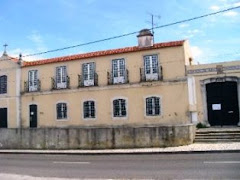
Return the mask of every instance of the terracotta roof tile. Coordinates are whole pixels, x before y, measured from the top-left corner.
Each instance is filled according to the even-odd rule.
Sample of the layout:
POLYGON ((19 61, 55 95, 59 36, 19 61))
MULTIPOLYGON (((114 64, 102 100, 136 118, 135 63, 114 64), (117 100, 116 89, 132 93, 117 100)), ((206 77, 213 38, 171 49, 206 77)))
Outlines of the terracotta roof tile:
POLYGON ((110 55, 125 53, 141 51, 145 50, 158 49, 158 48, 171 47, 179 46, 183 45, 184 41, 185 40, 180 40, 182 41, 176 41, 159 43, 153 44, 155 45, 151 47, 141 48, 137 47, 139 46, 127 47, 123 48, 115 49, 100 51, 86 53, 60 57, 53 58, 40 60, 36 61, 26 62, 26 60, 23 64, 24 67, 40 65, 53 63, 69 61, 76 60, 85 59, 90 58, 103 56, 110 55))

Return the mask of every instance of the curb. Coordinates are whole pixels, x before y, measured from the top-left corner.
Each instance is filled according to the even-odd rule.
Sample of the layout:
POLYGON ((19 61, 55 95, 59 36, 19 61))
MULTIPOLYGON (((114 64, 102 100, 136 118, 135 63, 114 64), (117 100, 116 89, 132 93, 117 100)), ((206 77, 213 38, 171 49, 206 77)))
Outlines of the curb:
POLYGON ((76 152, 58 151, 52 151, 54 152, 48 151, 30 151, 18 150, 20 151, 13 150, 15 151, 7 150, 0 150, 0 154, 27 154, 46 155, 138 155, 157 154, 194 154, 213 153, 240 153, 240 150, 202 150, 204 151, 199 150, 181 151, 151 151, 147 152, 143 151, 135 152, 137 151, 121 152, 76 152))

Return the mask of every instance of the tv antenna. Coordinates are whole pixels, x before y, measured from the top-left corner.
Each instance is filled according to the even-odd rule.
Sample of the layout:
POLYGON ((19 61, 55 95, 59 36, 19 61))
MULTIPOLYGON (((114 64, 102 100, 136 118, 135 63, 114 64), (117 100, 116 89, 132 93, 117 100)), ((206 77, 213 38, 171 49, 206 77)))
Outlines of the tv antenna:
POLYGON ((162 17, 159 15, 157 15, 150 13, 147 14, 151 16, 151 21, 148 21, 146 22, 151 24, 151 31, 153 35, 153 44, 154 42, 154 27, 158 25, 159 24, 155 23, 154 19, 155 20, 154 18, 157 18, 158 20, 162 17))

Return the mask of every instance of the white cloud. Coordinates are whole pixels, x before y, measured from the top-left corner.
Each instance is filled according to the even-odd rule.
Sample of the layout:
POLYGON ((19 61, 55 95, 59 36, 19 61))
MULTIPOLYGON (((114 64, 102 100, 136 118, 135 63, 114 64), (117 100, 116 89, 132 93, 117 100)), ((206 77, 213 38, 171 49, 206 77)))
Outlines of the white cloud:
POLYGON ((203 34, 203 32, 201 30, 197 29, 192 29, 194 30, 190 30, 186 31, 183 37, 187 39, 191 38, 198 34, 199 36, 199 34, 203 34))
MULTIPOLYGON (((30 54, 31 54, 35 53, 33 49, 25 49, 18 48, 8 51, 8 55, 15 58, 19 58, 19 55, 21 52, 22 56, 24 56, 30 54)), ((32 56, 30 57, 25 57, 21 58, 25 61, 32 61, 42 59, 44 58, 41 56, 32 56)))
POLYGON ((240 6, 240 2, 236 2, 238 3, 234 3, 235 8, 236 6, 240 6))
POLYGON ((214 5, 209 8, 214 11, 219 11, 221 9, 219 8, 221 7, 214 5))
POLYGON ((36 32, 33 32, 32 34, 28 36, 28 40, 29 39, 35 43, 39 43, 37 44, 42 43, 43 43, 42 37, 40 36, 41 35, 36 32))
POLYGON ((33 31, 29 36, 26 37, 33 42, 35 47, 36 47, 36 51, 40 52, 48 50, 47 49, 47 48, 44 42, 42 35, 39 35, 41 34, 37 31, 33 31))
POLYGON ((234 17, 238 15, 238 12, 234 11, 231 11, 224 13, 223 16, 232 17, 234 17))
POLYGON ((187 24, 183 23, 185 24, 181 24, 180 23, 179 28, 181 28, 189 27, 189 24, 187 24))
POLYGON ((203 52, 198 46, 192 46, 191 49, 192 54, 194 58, 198 58, 202 56, 203 52))

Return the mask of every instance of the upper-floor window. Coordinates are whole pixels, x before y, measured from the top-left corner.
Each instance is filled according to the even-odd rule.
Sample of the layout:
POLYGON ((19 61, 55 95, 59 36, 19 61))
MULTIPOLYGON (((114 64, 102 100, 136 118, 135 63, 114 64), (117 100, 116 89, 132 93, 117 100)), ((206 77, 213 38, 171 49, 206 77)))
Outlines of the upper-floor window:
POLYGON ((57 119, 67 119, 67 104, 65 103, 58 103, 56 106, 57 115, 57 119))
POLYGON ((82 65, 83 73, 83 82, 84 86, 93 86, 94 84, 94 83, 95 67, 94 62, 90 62, 92 63, 85 63, 82 65))
POLYGON ((115 99, 113 102, 113 116, 116 117, 125 117, 127 116, 126 101, 125 99, 115 99))
POLYGON ((32 70, 28 72, 28 85, 29 91, 37 91, 39 86, 38 77, 38 71, 36 70, 32 70))
POLYGON ((146 98, 146 115, 149 116, 156 116, 160 115, 161 111, 160 113, 160 98, 158 97, 152 96, 154 97, 150 97, 146 98))
POLYGON ((150 80, 158 80, 159 78, 159 71, 158 60, 158 56, 156 55, 148 55, 144 56, 144 67, 145 77, 147 81, 150 80))
POLYGON ((116 60, 112 60, 112 70, 113 84, 118 83, 125 83, 126 77, 125 59, 114 59, 116 60))
POLYGON ((5 75, 1 76, 0 77, 0 94, 4 94, 7 93, 7 76, 5 75))
POLYGON ((83 104, 84 118, 95 118, 95 102, 93 101, 85 101, 83 104))
POLYGON ((58 66, 60 67, 56 67, 56 85, 57 87, 55 88, 67 88, 67 71, 66 66, 58 66))

